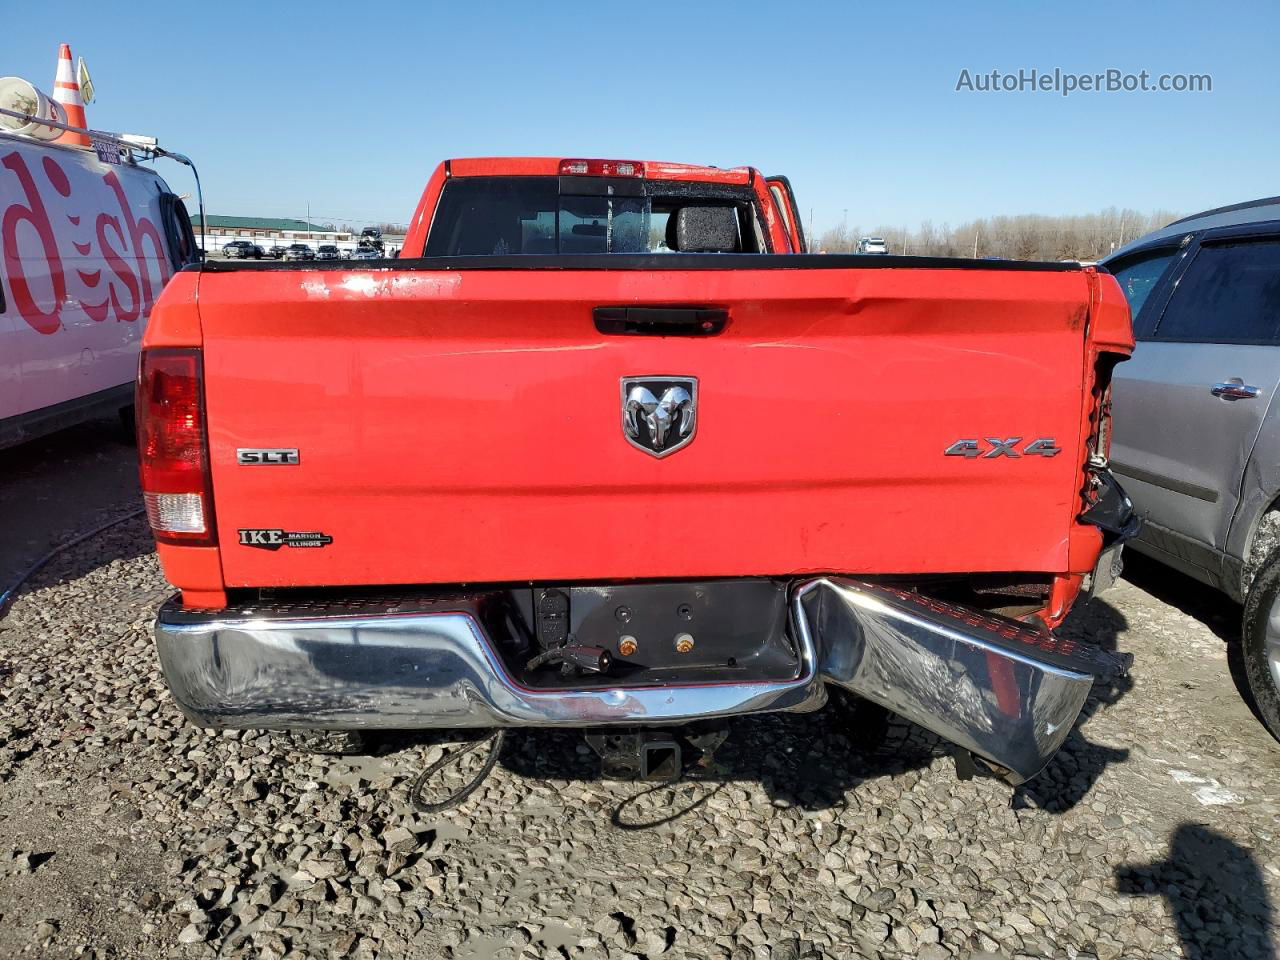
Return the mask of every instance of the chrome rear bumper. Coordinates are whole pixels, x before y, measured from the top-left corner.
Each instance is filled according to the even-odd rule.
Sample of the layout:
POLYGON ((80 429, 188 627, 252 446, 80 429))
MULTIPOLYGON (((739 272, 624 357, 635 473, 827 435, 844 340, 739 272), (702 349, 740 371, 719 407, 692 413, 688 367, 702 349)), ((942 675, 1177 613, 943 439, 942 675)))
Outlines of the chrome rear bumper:
MULTIPOLYGON (((800 584, 792 594, 792 635, 799 664, 794 677, 783 681, 533 690, 512 678, 472 609, 447 601, 364 603, 349 611, 244 610, 192 613, 171 602, 161 609, 155 632, 162 668, 176 700, 190 719, 204 726, 244 728, 403 729, 469 727, 592 727, 606 725, 673 725, 693 720, 763 712, 814 710, 823 705, 828 681, 882 704, 995 764, 1012 783, 1036 774, 1070 731, 1097 672, 1087 659, 1046 652, 1053 638, 1025 626, 844 578, 822 578, 800 584)), ((1105 658, 1097 667, 1124 669, 1105 658)))

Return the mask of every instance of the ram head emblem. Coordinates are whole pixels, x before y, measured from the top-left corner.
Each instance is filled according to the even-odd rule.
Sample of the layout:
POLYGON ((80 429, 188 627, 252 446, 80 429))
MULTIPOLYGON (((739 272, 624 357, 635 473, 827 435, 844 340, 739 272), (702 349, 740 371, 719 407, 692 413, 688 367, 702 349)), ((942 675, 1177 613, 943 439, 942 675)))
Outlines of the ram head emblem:
POLYGON ((628 377, 621 380, 623 434, 631 445, 655 457, 664 457, 687 445, 693 438, 696 426, 697 380, 691 377, 628 377))

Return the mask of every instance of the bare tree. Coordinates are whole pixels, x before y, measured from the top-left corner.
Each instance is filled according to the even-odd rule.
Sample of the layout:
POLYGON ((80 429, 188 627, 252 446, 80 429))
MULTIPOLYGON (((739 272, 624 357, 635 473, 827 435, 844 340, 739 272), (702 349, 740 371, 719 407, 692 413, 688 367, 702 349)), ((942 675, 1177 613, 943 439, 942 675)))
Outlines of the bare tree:
MULTIPOLYGON (((1148 213, 1112 207, 1091 214, 1055 216, 1031 214, 986 218, 967 222, 954 227, 924 221, 914 230, 884 225, 878 227, 870 234, 885 238, 890 253, 907 255, 1023 259, 1095 261, 1148 232, 1161 228, 1177 218, 1177 214, 1165 209, 1148 213)), ((861 232, 857 227, 850 229, 842 225, 822 233, 819 247, 830 252, 843 252, 855 249, 861 232)))

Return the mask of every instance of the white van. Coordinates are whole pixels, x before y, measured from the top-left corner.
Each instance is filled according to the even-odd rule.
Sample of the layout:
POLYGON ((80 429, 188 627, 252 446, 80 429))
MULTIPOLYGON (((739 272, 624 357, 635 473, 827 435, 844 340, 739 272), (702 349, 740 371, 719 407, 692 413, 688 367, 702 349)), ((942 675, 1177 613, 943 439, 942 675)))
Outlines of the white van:
POLYGON ((139 346, 153 304, 170 275, 197 256, 191 225, 182 202, 153 170, 122 157, 119 163, 102 162, 93 150, 44 142, 0 132, 0 449, 87 419, 131 410, 139 346))

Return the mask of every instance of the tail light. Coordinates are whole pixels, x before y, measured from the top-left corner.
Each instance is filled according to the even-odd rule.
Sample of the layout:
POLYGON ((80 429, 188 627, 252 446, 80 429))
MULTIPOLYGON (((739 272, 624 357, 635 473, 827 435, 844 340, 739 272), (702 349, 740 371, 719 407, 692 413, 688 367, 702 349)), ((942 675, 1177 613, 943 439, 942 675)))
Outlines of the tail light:
POLYGON ((1090 415, 1091 421, 1091 439, 1090 460, 1099 460, 1104 467, 1110 453, 1112 430, 1112 376, 1116 364, 1124 360, 1125 356, 1112 353, 1101 353, 1095 362, 1093 388, 1094 408, 1090 415))
POLYGON ((568 159, 560 161, 559 174, 565 176, 635 177, 644 178, 644 165, 638 162, 630 161, 590 159, 568 159))
POLYGON ((193 348, 163 348, 143 350, 138 384, 136 409, 141 483, 148 519, 158 541, 190 545, 216 545, 210 477, 201 352, 193 348))
POLYGON ((1112 429, 1111 385, 1109 382, 1103 391, 1099 406, 1099 418, 1095 452, 1104 459, 1109 459, 1111 445, 1112 429))

